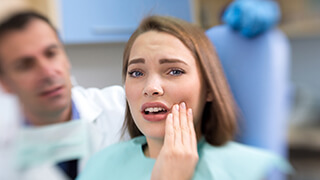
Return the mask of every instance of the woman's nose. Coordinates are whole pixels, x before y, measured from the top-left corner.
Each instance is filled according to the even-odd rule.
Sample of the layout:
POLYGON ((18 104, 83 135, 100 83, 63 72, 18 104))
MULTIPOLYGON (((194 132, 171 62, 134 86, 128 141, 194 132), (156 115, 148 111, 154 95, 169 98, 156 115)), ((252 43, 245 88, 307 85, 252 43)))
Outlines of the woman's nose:
POLYGON ((149 80, 146 84, 143 91, 143 95, 146 96, 162 96, 164 92, 163 89, 159 80, 156 80, 152 79, 154 80, 149 80))

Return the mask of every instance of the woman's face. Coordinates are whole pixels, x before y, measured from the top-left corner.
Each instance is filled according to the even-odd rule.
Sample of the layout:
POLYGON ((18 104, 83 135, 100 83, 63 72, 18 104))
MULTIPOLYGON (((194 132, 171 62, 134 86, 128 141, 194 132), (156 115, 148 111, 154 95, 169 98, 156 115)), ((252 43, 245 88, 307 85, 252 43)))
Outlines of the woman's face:
POLYGON ((125 85, 125 89, 130 110, 133 118, 137 126, 144 135, 148 138, 163 139, 165 128, 165 121, 166 117, 171 111, 172 106, 178 103, 185 102, 188 108, 192 108, 194 117, 195 126, 199 128, 204 107, 207 97, 207 91, 203 81, 200 69, 190 51, 178 38, 166 33, 153 31, 149 31, 138 36, 133 45, 130 53, 126 78, 125 85))

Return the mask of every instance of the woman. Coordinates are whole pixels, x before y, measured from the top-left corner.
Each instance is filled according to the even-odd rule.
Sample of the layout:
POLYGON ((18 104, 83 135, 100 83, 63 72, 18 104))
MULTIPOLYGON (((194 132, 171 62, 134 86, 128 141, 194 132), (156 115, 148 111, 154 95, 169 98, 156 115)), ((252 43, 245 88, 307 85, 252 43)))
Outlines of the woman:
POLYGON ((125 126, 133 139, 107 148, 93 157, 79 179, 151 179, 156 179, 162 175, 169 175, 165 179, 197 179, 216 179, 220 180, 237 179, 263 179, 270 168, 280 168, 284 170, 288 167, 286 163, 277 157, 264 151, 248 147, 231 141, 236 129, 236 120, 235 106, 218 59, 212 46, 202 30, 184 21, 168 17, 151 16, 143 20, 139 27, 133 34, 126 45, 123 61, 123 74, 127 99, 127 110, 125 126))

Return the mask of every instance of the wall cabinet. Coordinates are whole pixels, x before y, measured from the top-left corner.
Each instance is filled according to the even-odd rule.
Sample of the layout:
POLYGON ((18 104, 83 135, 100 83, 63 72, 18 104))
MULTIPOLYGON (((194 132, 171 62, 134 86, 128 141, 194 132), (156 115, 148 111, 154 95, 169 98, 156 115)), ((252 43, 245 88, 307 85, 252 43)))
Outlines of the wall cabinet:
POLYGON ((91 43, 108 42, 126 42, 139 23, 142 18, 148 15, 156 14, 173 16, 181 18, 190 22, 193 22, 193 7, 192 0, 60 0, 59 5, 60 13, 60 31, 62 39, 66 44, 91 43))

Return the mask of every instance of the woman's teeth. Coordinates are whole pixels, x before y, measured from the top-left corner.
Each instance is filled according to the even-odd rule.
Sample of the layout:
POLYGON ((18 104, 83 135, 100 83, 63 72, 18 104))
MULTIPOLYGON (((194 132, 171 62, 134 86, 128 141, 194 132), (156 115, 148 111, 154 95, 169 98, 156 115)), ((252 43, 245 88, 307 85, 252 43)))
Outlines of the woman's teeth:
POLYGON ((159 107, 150 107, 148 108, 147 108, 144 110, 145 114, 154 113, 165 112, 167 111, 163 108, 159 107))

